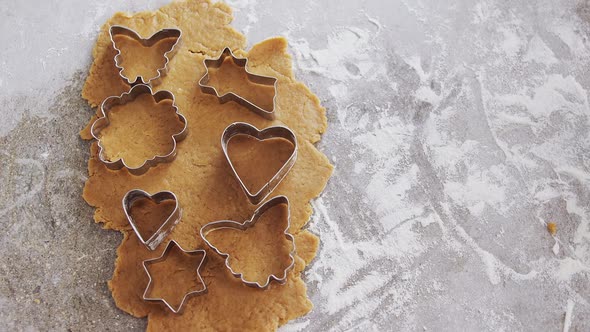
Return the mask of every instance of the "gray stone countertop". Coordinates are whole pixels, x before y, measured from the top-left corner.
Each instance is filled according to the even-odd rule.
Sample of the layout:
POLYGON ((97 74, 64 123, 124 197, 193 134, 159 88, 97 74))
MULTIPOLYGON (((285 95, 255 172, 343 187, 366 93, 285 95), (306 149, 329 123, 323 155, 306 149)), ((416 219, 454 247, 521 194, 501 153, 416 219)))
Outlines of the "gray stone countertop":
MULTIPOLYGON (((590 5, 587 1, 561 0, 531 1, 408 1, 301 1, 239 0, 228 2, 235 10, 234 26, 247 35, 250 44, 279 34, 288 37, 297 77, 318 95, 327 109, 329 128, 318 146, 337 167, 323 195, 313 203, 315 213, 308 227, 322 238, 317 260, 304 272, 315 311, 283 327, 284 331, 384 331, 590 331, 590 107, 587 94, 590 87, 590 5), (554 237, 545 228, 550 221, 558 226, 554 237)), ((145 320, 133 318, 115 307, 106 284, 112 273, 120 233, 102 230, 92 220, 92 209, 81 199, 89 147, 77 134, 93 113, 80 97, 98 27, 114 12, 156 9, 166 1, 2 1, 0 5, 0 158, 0 250, 0 330, 128 331, 145 329, 145 320)))

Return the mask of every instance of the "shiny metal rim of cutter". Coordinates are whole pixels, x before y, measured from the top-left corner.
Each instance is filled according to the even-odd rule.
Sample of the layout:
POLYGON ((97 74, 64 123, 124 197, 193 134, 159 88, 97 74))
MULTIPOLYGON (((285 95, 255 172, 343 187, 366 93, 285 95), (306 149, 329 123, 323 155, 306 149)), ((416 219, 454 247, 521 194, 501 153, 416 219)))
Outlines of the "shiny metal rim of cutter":
POLYGON ((162 79, 167 73, 169 69, 168 65, 173 56, 176 54, 180 45, 182 33, 181 30, 173 28, 163 29, 156 32, 148 38, 143 38, 135 31, 126 27, 118 25, 114 25, 110 27, 109 32, 111 43, 116 52, 114 59, 116 68, 119 69, 119 76, 130 85, 141 84, 149 84, 156 85, 160 83, 162 79), (121 35, 129 37, 140 43, 145 47, 150 47, 162 40, 169 38, 176 38, 177 40, 172 46, 170 50, 164 53, 165 62, 163 67, 157 69, 158 74, 152 78, 146 79, 142 76, 136 76, 134 81, 123 74, 124 68, 120 63, 121 51, 117 46, 114 39, 116 35, 121 35))
POLYGON ((140 189, 134 189, 129 191, 128 191, 122 200, 123 209, 128 221, 141 243, 145 245, 150 250, 155 250, 181 219, 182 215, 182 210, 179 206, 178 198, 172 191, 161 191, 152 195, 147 192, 140 189), (148 239, 144 239, 135 221, 130 214, 135 202, 141 199, 148 199, 157 203, 167 200, 173 200, 175 203, 175 207, 171 214, 164 220, 160 226, 148 239))
POLYGON ((142 263, 144 269, 148 276, 149 281, 143 294, 142 299, 146 301, 162 301, 174 314, 181 314, 183 311, 185 302, 186 302, 189 296, 207 294, 207 287, 202 278, 200 272, 207 258, 206 251, 202 249, 200 249, 189 251, 183 249, 175 240, 171 240, 163 251, 161 256, 153 259, 144 260, 142 263), (147 295, 151 288, 153 280, 148 268, 149 265, 166 260, 167 257, 173 246, 177 246, 183 253, 196 256, 202 254, 203 257, 195 271, 196 271, 198 278, 204 289, 200 290, 190 291, 185 294, 181 302, 177 308, 175 308, 163 298, 149 298, 147 295))
POLYGON ((206 59, 203 61, 205 68, 205 75, 199 80, 198 84, 202 92, 214 95, 216 96, 221 104, 231 101, 233 101, 247 108, 257 114, 272 121, 275 117, 277 86, 278 79, 274 77, 254 74, 247 69, 248 58, 239 58, 235 56, 229 47, 226 47, 217 59, 206 59), (228 56, 230 56, 235 64, 244 68, 248 78, 251 82, 262 85, 273 86, 274 90, 273 101, 273 108, 270 110, 266 110, 242 97, 233 92, 229 92, 222 95, 219 94, 216 88, 207 84, 209 81, 209 68, 219 68, 228 56))
POLYGON ((225 265, 234 277, 239 278, 245 285, 256 288, 266 289, 273 280, 283 285, 286 282, 288 273, 294 266, 295 261, 294 257, 296 250, 294 236, 289 232, 290 224, 290 214, 289 201, 286 196, 276 196, 267 201, 263 204, 255 211, 250 219, 240 223, 235 221, 227 220, 214 221, 203 226, 200 231, 200 235, 207 245, 220 255, 225 257, 225 265), (292 243, 292 251, 289 253, 290 263, 284 270, 282 276, 278 276, 270 274, 263 285, 258 282, 245 280, 243 273, 235 272, 230 265, 230 255, 220 250, 206 239, 207 234, 215 230, 226 228, 231 228, 241 230, 245 230, 253 226, 265 212, 271 208, 281 204, 286 204, 288 213, 287 220, 287 225, 284 232, 285 237, 292 243))
POLYGON ((236 122, 229 125, 224 131, 221 138, 221 147, 235 177, 238 181, 242 189, 252 204, 256 205, 266 198, 280 183, 286 176, 296 162, 298 148, 296 136, 289 128, 282 126, 273 126, 260 130, 254 126, 243 122, 236 122), (231 139, 238 135, 243 135, 253 137, 259 140, 275 138, 282 138, 287 140, 293 144, 294 148, 293 152, 282 167, 278 171, 261 189, 254 193, 249 190, 237 172, 228 154, 228 146, 231 139))
POLYGON ((105 99, 101 105, 101 110, 102 116, 95 120, 91 128, 91 135, 97 140, 99 149, 98 156, 100 160, 111 170, 118 170, 122 168, 127 168, 132 175, 141 175, 148 171, 149 168, 161 163, 173 161, 176 156, 177 143, 181 141, 186 137, 188 130, 186 118, 180 113, 178 108, 175 104, 175 98, 172 92, 164 90, 160 90, 154 94, 150 86, 143 84, 134 85, 128 92, 123 93, 119 96, 111 96, 105 99), (150 159, 144 161, 144 163, 138 167, 131 167, 126 164, 122 158, 112 161, 108 160, 104 154, 104 150, 99 135, 100 131, 109 125, 108 113, 113 107, 126 104, 134 100, 140 95, 149 93, 157 103, 163 100, 170 100, 179 120, 183 123, 183 128, 179 133, 172 135, 173 143, 173 147, 169 154, 163 155, 157 155, 150 159))

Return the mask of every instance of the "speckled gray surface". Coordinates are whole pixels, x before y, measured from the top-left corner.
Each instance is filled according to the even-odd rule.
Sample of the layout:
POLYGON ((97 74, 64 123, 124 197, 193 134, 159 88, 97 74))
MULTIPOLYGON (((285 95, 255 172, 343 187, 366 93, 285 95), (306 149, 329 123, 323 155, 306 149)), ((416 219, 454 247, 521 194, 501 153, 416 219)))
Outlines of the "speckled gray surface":
MULTIPOLYGON (((228 2, 235 10, 235 27, 246 34, 250 44, 278 34, 288 37, 297 75, 316 92, 328 110, 329 128, 319 147, 337 167, 322 197, 314 203, 315 213, 309 227, 323 240, 317 258, 304 274, 315 311, 286 326, 283 330, 526 331, 590 331, 590 107, 588 101, 590 57, 590 4, 584 1, 402 1, 288 1, 246 0, 228 2), (559 226, 554 238, 545 229, 550 220, 559 226)), ((0 268, 0 319, 3 330, 143 330, 146 323, 115 308, 106 284, 112 273, 119 233, 101 230, 92 220, 92 210, 81 198, 89 146, 76 135, 93 113, 79 96, 98 27, 114 12, 155 9, 166 1, 97 2, 24 0, 0 6, 0 103, 0 222, 3 228, 0 247, 4 252, 0 268)))

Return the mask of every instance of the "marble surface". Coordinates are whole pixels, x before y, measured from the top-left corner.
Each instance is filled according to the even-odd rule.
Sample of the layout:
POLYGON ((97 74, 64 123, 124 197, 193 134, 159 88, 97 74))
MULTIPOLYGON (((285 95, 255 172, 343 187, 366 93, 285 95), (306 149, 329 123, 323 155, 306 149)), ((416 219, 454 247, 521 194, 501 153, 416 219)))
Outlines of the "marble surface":
MULTIPOLYGON (((399 330, 404 331, 590 331, 590 106, 588 100, 590 57, 590 4, 586 1, 345 1, 236 0, 227 2, 235 9, 234 26, 247 35, 250 44, 280 34, 289 39, 297 76, 317 93, 327 110, 329 129, 318 146, 337 167, 323 195, 314 202, 314 215, 308 228, 321 236, 320 253, 304 274, 315 311, 283 327, 285 331, 399 330), (551 236, 545 228, 549 221, 557 224, 557 235, 551 236)), ((111 275, 120 234, 103 230, 92 222, 92 209, 80 198, 87 173, 88 144, 76 135, 92 114, 80 95, 98 28, 113 12, 155 9, 166 1, 20 1, 0 6, 0 105, 0 212, 2 260, 0 264, 0 321, 6 330, 128 331, 145 329, 145 320, 134 318, 115 308, 106 284, 111 275)))

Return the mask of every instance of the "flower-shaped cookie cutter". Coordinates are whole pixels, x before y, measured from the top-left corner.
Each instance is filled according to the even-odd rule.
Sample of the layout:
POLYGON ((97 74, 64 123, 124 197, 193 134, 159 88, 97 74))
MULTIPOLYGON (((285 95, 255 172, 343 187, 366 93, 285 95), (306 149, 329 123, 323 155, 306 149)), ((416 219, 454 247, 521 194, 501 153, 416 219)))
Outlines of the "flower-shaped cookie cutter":
POLYGON ((151 250, 155 250, 158 246, 172 230, 177 223, 181 220, 182 210, 179 206, 177 195, 170 191, 161 191, 152 195, 147 192, 140 189, 135 189, 128 191, 122 200, 123 209, 128 221, 141 243, 151 250), (142 199, 148 199, 158 204, 164 201, 169 200, 174 201, 175 207, 168 217, 164 220, 158 228, 148 239, 144 239, 133 217, 131 212, 137 202, 142 199))
POLYGON ((280 196, 276 196, 267 201, 263 204, 255 211, 250 219, 241 223, 230 220, 222 220, 209 223, 203 226, 200 231, 200 235, 207 245, 219 254, 225 258, 225 265, 234 277, 239 278, 245 285, 256 288, 266 289, 273 280, 283 285, 287 279, 288 273, 294 266, 295 261, 294 257, 296 250, 294 236, 289 232, 290 224, 290 216, 289 201, 286 196, 280 196), (292 245, 292 249, 289 254, 290 263, 283 271, 281 275, 271 274, 267 276, 266 282, 262 284, 256 281, 250 281, 245 279, 243 273, 237 272, 230 266, 230 255, 220 250, 206 239, 207 234, 218 229, 229 228, 244 230, 253 227, 264 213, 271 208, 281 204, 286 204, 288 213, 287 220, 287 225, 284 231, 285 238, 290 241, 292 245))
POLYGON ((171 240, 167 245, 161 256, 157 258, 145 260, 142 263, 144 269, 148 276, 149 280, 148 285, 147 285, 142 297, 146 301, 162 301, 174 314, 181 314, 184 308, 184 305, 189 296, 207 294, 207 287, 202 278, 200 273, 203 266, 206 261, 206 250, 200 249, 189 251, 183 249, 175 240, 171 240), (199 281, 203 287, 203 289, 191 291, 185 293, 178 307, 174 307, 167 301, 163 298, 153 298, 148 296, 153 283, 153 279, 149 271, 148 266, 162 261, 166 260, 170 252, 174 246, 178 247, 184 254, 195 256, 202 255, 202 258, 199 264, 195 270, 199 281))
POLYGON ((268 76, 258 75, 249 71, 247 67, 248 59, 246 58, 239 58, 235 56, 229 47, 226 47, 217 59, 204 59, 205 72, 204 76, 199 80, 198 84, 202 92, 214 95, 216 96, 221 104, 231 101, 233 101, 245 107, 263 117, 272 121, 275 117, 276 100, 277 90, 277 78, 268 76), (274 90, 272 109, 270 110, 265 109, 253 103, 233 92, 228 92, 222 95, 220 95, 216 88, 207 84, 209 81, 209 68, 219 68, 228 56, 232 58, 234 64, 238 66, 243 67, 247 75, 249 81, 258 84, 270 86, 273 86, 274 90))
POLYGON ((132 175, 141 175, 148 171, 149 168, 159 163, 170 162, 174 160, 177 152, 176 148, 178 143, 186 137, 188 128, 186 118, 179 112, 178 108, 175 104, 175 98, 172 92, 164 90, 160 90, 154 94, 150 86, 143 84, 134 85, 128 92, 123 93, 119 96, 111 96, 105 99, 101 105, 101 112, 102 116, 95 120, 91 128, 91 135, 97 140, 99 149, 98 156, 100 160, 111 170, 118 170, 122 168, 127 168, 132 175), (163 100, 171 100, 173 108, 178 118, 183 124, 183 129, 172 136, 173 143, 173 147, 171 151, 164 155, 157 155, 147 160, 145 160, 143 164, 138 167, 131 167, 126 164, 123 158, 112 161, 105 156, 104 148, 101 143, 100 134, 101 130, 107 127, 110 123, 108 116, 109 111, 114 107, 127 104, 143 94, 150 94, 157 103, 163 100))
POLYGON ((109 30, 110 38, 113 47, 116 52, 114 59, 116 68, 119 69, 119 76, 130 85, 141 84, 150 84, 155 85, 159 84, 168 71, 168 65, 173 56, 176 54, 180 45, 182 32, 178 29, 173 28, 163 29, 158 31, 148 38, 143 38, 135 31, 126 27, 117 25, 112 25, 109 30), (171 46, 170 50, 164 53, 165 62, 163 67, 157 69, 157 75, 146 80, 143 76, 136 76, 135 81, 123 74, 124 68, 121 64, 121 50, 116 46, 115 37, 120 35, 128 37, 138 42, 145 47, 150 47, 163 40, 169 38, 176 38, 176 42, 171 46))
POLYGON ((254 126, 243 122, 236 122, 229 125, 224 131, 221 138, 221 147, 235 177, 238 181, 242 189, 247 196, 250 202, 255 205, 259 203, 267 197, 280 183, 284 179, 295 163, 297 158, 297 152, 298 148, 296 136, 289 128, 282 126, 273 126, 260 130, 254 126), (252 137, 260 141, 275 138, 281 138, 290 142, 294 148, 292 153, 275 175, 261 188, 257 192, 253 193, 248 188, 238 173, 231 160, 228 153, 228 146, 232 138, 239 135, 252 137))

